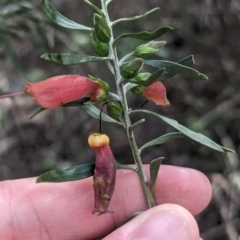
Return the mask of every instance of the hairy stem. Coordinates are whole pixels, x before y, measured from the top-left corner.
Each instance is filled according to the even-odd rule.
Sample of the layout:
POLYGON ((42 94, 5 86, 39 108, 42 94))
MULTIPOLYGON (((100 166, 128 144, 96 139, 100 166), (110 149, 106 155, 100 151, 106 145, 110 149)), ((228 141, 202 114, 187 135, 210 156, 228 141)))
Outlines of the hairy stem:
POLYGON ((148 180, 144 171, 143 166, 141 159, 140 152, 137 145, 134 134, 130 117, 129 116, 129 110, 127 101, 122 82, 122 77, 120 73, 120 65, 116 49, 116 45, 114 43, 114 39, 112 29, 112 24, 109 18, 109 17, 105 0, 101 0, 102 6, 102 10, 106 17, 107 22, 110 27, 112 36, 109 45, 110 57, 112 62, 112 66, 114 70, 114 74, 117 86, 118 93, 120 101, 122 105, 124 114, 125 127, 127 135, 130 145, 134 159, 136 165, 137 165, 139 177, 142 185, 143 189, 149 208, 154 207, 155 205, 153 197, 149 187, 148 180))

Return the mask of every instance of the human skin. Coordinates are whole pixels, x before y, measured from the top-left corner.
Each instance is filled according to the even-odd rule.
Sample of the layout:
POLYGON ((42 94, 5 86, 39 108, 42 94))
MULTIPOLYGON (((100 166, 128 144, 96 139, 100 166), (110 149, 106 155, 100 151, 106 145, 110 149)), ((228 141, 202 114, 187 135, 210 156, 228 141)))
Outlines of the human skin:
MULTIPOLYGON (((36 178, 32 178, 4 181, 0 183, 0 233, 1 239, 8 240, 85 240, 89 239, 122 240, 126 239, 151 240, 159 239, 166 240, 199 240, 199 232, 197 224, 193 216, 201 212, 207 205, 211 198, 211 186, 207 178, 201 172, 191 169, 162 165, 160 169, 155 187, 154 197, 157 206, 146 211, 147 205, 138 176, 135 172, 127 170, 117 170, 116 188, 109 209, 115 212, 113 214, 109 213, 99 216, 91 214, 94 203, 93 181, 91 177, 83 180, 63 183, 35 183, 36 178), (119 226, 128 216, 137 211, 145 211, 132 220, 120 227, 119 226)), ((147 175, 149 175, 147 164, 145 168, 147 175)))

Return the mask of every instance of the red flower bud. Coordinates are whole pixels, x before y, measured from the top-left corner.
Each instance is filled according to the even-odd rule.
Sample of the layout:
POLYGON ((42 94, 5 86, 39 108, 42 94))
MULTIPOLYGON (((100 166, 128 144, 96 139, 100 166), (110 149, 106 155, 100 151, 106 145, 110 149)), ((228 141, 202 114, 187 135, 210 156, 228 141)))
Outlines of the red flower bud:
POLYGON ((96 160, 94 174, 93 178, 94 182, 93 186, 94 188, 94 192, 95 202, 94 207, 92 212, 93 214, 97 212, 99 213, 99 215, 106 213, 112 213, 112 211, 108 210, 111 199, 115 188, 116 176, 116 162, 112 152, 109 146, 109 140, 108 136, 104 134, 94 133, 89 136, 88 141, 90 147, 94 149, 96 156, 96 160))
POLYGON ((147 87, 143 90, 143 94, 146 98, 147 100, 152 101, 157 105, 165 106, 170 104, 167 98, 166 94, 166 90, 164 86, 161 82, 158 81, 151 84, 151 85, 147 87))
POLYGON ((55 76, 40 82, 32 83, 26 82, 25 91, 32 96, 36 103, 40 105, 44 108, 54 108, 59 107, 67 103, 78 100, 82 98, 87 95, 89 96, 92 101, 96 101, 98 99, 105 93, 100 83, 96 81, 93 81, 85 77, 76 75, 62 75, 58 76, 55 76))

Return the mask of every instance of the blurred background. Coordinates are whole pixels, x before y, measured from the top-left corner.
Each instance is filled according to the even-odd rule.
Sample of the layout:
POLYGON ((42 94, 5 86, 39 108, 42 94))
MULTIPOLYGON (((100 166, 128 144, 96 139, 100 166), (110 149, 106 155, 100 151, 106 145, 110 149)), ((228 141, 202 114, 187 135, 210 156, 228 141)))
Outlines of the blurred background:
MULTIPOLYGON (((159 146, 148 148, 142 154, 144 163, 148 163, 155 158, 164 156, 166 164, 195 168, 205 173, 209 178, 213 187, 213 199, 207 209, 197 217, 202 237, 206 240, 237 240, 240 233, 240 171, 239 167, 240 115, 240 0, 165 0, 131 1, 112 1, 109 7, 111 19, 138 15, 158 6, 160 10, 140 20, 121 23, 115 27, 115 37, 124 32, 135 32, 154 29, 161 26, 171 26, 175 29, 160 38, 168 41, 168 45, 155 56, 159 59, 177 61, 192 54, 195 58, 195 68, 209 77, 209 81, 189 78, 177 75, 164 82, 171 108, 160 108, 149 102, 144 108, 152 110, 176 120, 193 131, 201 132, 220 144, 235 150, 236 154, 222 154, 186 140, 178 140, 159 146)), ((24 95, 0 100, 0 180, 13 179, 35 176, 50 170, 94 161, 94 154, 87 144, 88 135, 98 130, 99 121, 92 118, 78 108, 61 108, 42 112, 31 120, 27 119, 38 107, 29 96, 24 95)), ((40 1, 0 0, 0 95, 21 91, 25 80, 32 82, 42 80, 55 75, 66 74, 93 75, 109 82, 113 92, 115 88, 112 77, 104 63, 95 63, 66 67, 42 60, 39 56, 46 52, 77 53, 94 55, 88 32, 59 28, 46 17, 40 6, 40 1)), ((51 3, 64 15, 77 22, 92 27, 92 10, 80 0, 52 0, 51 3)), ((130 149, 124 132, 119 126, 103 123, 103 130, 110 136, 112 148, 118 163, 133 163, 130 149)), ((145 116, 147 122, 135 129, 139 146, 150 140, 174 130, 156 118, 145 116)), ((120 56, 124 56, 142 42, 125 39, 118 44, 120 56)), ((130 92, 128 96, 130 108, 139 108, 144 101, 144 98, 133 96, 130 92)), ((100 0, 93 0, 94 4, 98 5, 100 0)), ((138 114, 133 120, 140 119, 138 114)))

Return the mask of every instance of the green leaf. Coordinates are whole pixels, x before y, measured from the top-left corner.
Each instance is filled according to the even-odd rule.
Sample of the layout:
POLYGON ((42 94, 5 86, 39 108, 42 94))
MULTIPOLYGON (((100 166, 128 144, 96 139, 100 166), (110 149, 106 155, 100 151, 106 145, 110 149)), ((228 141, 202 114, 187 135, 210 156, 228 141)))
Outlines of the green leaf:
POLYGON ((152 32, 145 31, 137 33, 125 33, 121 35, 117 38, 115 39, 114 44, 116 44, 120 39, 128 37, 134 38, 142 40, 149 41, 154 40, 161 36, 167 32, 171 30, 173 30, 173 28, 166 26, 167 27, 162 27, 152 32))
POLYGON ((173 76, 176 74, 178 74, 190 77, 194 77, 199 78, 203 80, 207 80, 208 79, 206 75, 202 74, 198 71, 190 67, 185 66, 178 63, 162 60, 145 60, 144 63, 151 66, 158 68, 166 67, 166 76, 164 75, 161 77, 165 79, 166 77, 173 76))
POLYGON ((91 28, 87 27, 83 25, 81 25, 67 18, 57 11, 50 2, 46 0, 42 0, 41 6, 42 5, 44 11, 49 18, 58 25, 69 29, 75 29, 91 31, 91 28))
MULTIPOLYGON (((81 108, 81 109, 94 118, 99 119, 100 119, 100 110, 94 106, 92 105, 84 105, 79 107, 81 108)), ((102 111, 102 121, 113 123, 123 126, 121 125, 123 124, 110 117, 104 113, 102 111)))
MULTIPOLYGON (((86 97, 83 98, 79 100, 67 103, 61 106, 62 107, 77 107, 85 104, 87 104, 85 103, 90 101, 90 98, 86 97)), ((42 107, 41 107, 39 108, 33 113, 28 117, 29 120, 33 118, 40 113, 46 110, 48 110, 42 107)))
POLYGON ((82 55, 74 54, 68 54, 62 53, 64 54, 56 53, 45 53, 40 57, 46 60, 55 62, 59 64, 66 65, 74 65, 82 63, 98 61, 108 60, 108 58, 91 56, 82 55))
POLYGON ((224 152, 224 149, 220 148, 222 147, 220 146, 210 139, 203 135, 199 133, 194 132, 187 128, 181 125, 176 121, 172 119, 168 118, 156 113, 146 110, 135 110, 131 112, 134 113, 139 113, 141 112, 153 115, 161 119, 165 122, 172 126, 172 127, 176 129, 182 133, 187 137, 193 140, 194 141, 206 146, 210 148, 220 152, 224 152))
POLYGON ((219 145, 225 152, 229 152, 234 153, 236 152, 233 150, 220 145, 219 145))
POLYGON ((191 56, 188 56, 178 61, 179 64, 186 66, 191 67, 195 64, 193 55, 189 55, 191 56))
MULTIPOLYGON (((37 178, 36 183, 51 182, 56 182, 54 183, 61 182, 74 181, 84 179, 93 176, 95 167, 95 163, 88 163, 86 164, 82 164, 77 166, 69 167, 61 169, 53 170, 42 174, 37 178)), ((130 166, 117 163, 116 165, 118 170, 119 169, 123 169, 130 170, 135 172, 139 172, 134 168, 130 166)))
POLYGON ((127 18, 123 18, 116 20, 111 24, 114 25, 121 22, 128 21, 136 20, 146 16, 160 9, 159 8, 159 7, 152 9, 143 14, 132 17, 127 18))
POLYGON ((76 166, 64 168, 62 169, 54 170, 44 173, 38 177, 36 181, 37 183, 48 182, 62 182, 73 181, 82 179, 87 178, 93 175, 94 171, 95 165, 94 163, 86 163, 88 164, 84 164, 76 166))
POLYGON ((165 157, 162 157, 158 158, 150 162, 150 189, 152 193, 154 192, 154 188, 157 178, 159 170, 161 163, 164 158, 165 157))
POLYGON ((148 142, 145 144, 139 149, 141 153, 145 148, 152 146, 157 145, 158 145, 169 142, 173 140, 182 138, 186 138, 186 136, 182 134, 184 133, 178 132, 172 132, 174 133, 169 133, 161 136, 148 142))

